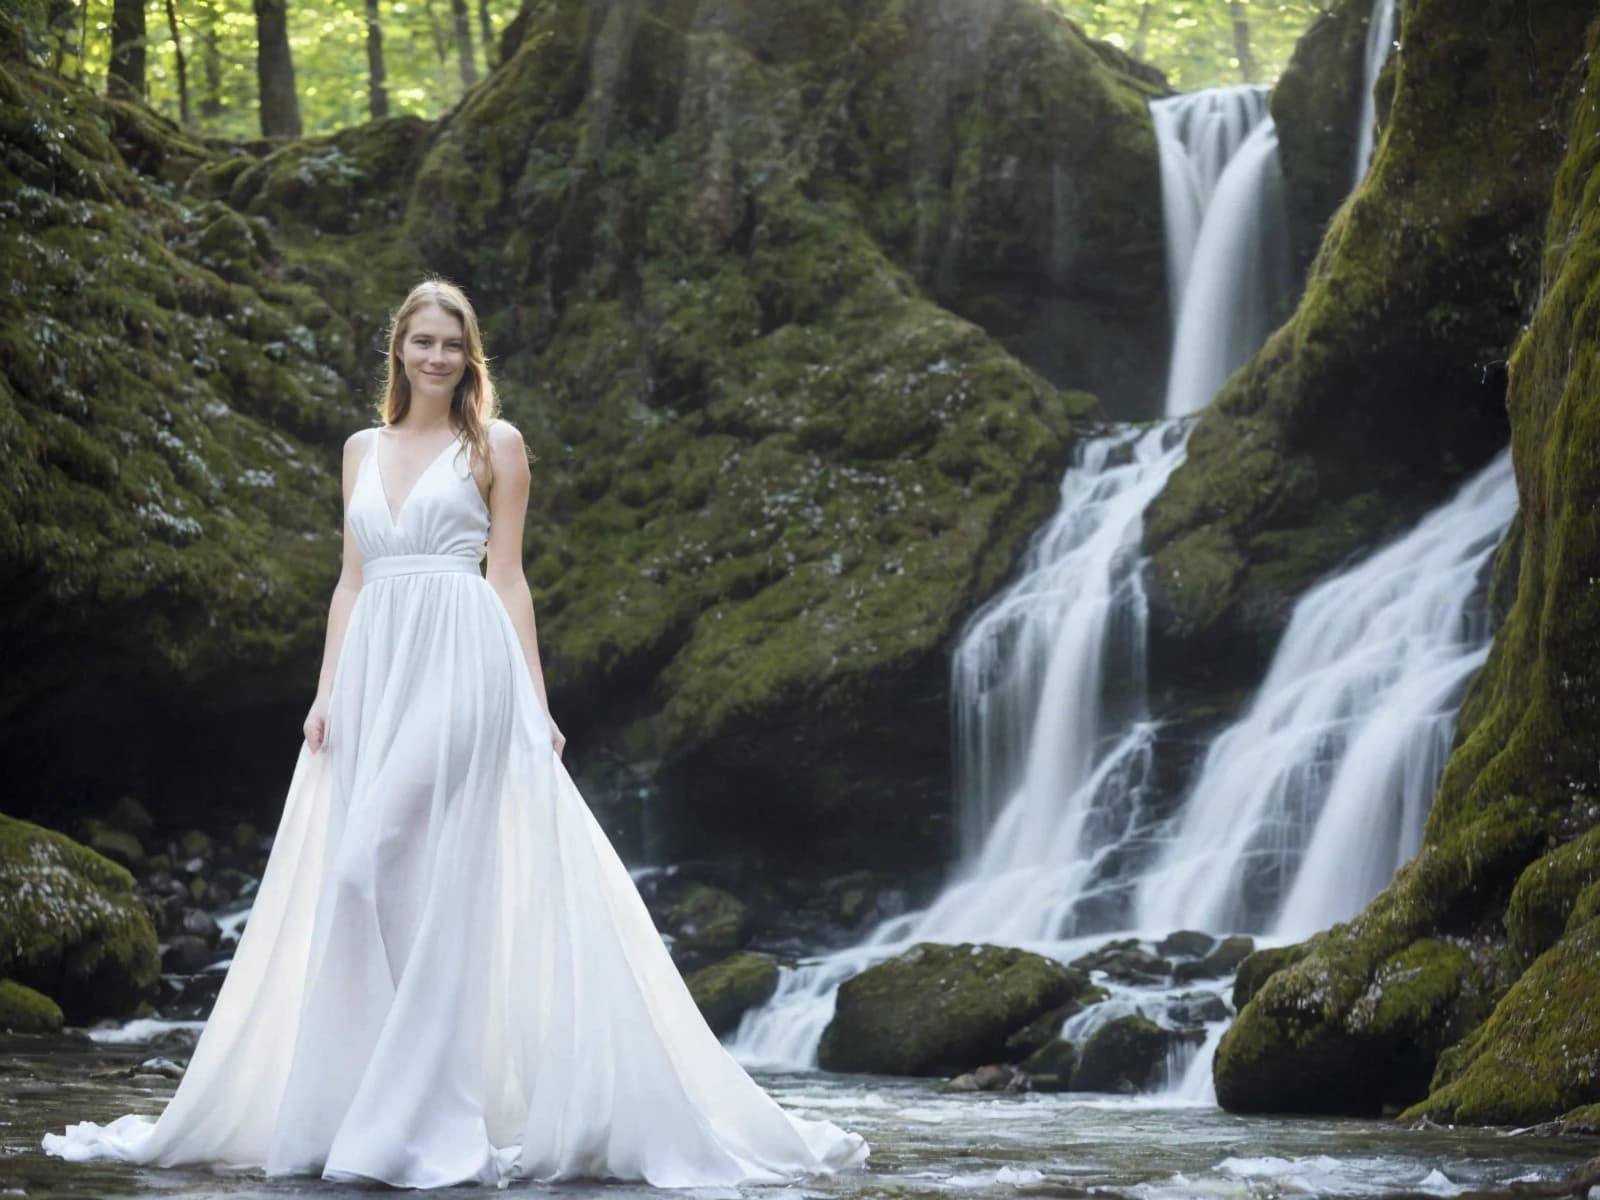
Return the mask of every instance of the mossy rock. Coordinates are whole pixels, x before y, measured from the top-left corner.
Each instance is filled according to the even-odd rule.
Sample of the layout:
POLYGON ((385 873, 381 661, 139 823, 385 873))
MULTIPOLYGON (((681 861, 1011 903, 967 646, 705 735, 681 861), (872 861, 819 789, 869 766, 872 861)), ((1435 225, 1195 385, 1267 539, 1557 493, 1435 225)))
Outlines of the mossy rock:
POLYGON ((1233 974, 1254 951, 1254 939, 1245 935, 1233 935, 1223 939, 1202 959, 1178 964, 1173 972, 1174 979, 1179 983, 1200 979, 1215 979, 1233 974))
POLYGON ((742 945, 749 936, 751 924, 747 907, 736 897, 722 890, 703 884, 691 884, 673 907, 668 922, 673 935, 686 945, 701 949, 733 950, 742 945))
POLYGON ((1090 987, 1084 974, 1024 950, 969 944, 949 946, 924 943, 872 967, 844 983, 839 990, 836 1011, 821 1039, 818 1062, 824 1069, 898 1075, 949 1076, 1007 1059, 1006 1038, 1036 1017, 1067 1002, 1090 987))
POLYGON ((1113 1093, 1127 1093, 1144 1091, 1155 1083, 1169 1048, 1170 1034, 1143 1016, 1126 1016, 1109 1022, 1093 1032, 1078 1051, 1076 1064, 1071 1076, 1071 1090, 1113 1093))
POLYGON ((1151 559, 1151 671, 1169 685, 1211 694, 1262 676, 1298 595, 1320 575, 1412 525, 1502 449, 1508 437, 1505 361, 1540 297, 1538 248, 1577 87, 1574 70, 1592 13, 1559 0, 1536 2, 1521 20, 1501 5, 1466 9, 1444 0, 1421 0, 1401 6, 1401 50, 1392 68, 1393 94, 1381 151, 1366 179, 1333 216, 1295 312, 1200 416, 1182 464, 1147 514, 1146 543, 1151 559))
POLYGON ((61 1008, 48 996, 10 979, 0 979, 0 1030, 23 1034, 58 1033, 62 1029, 64 1018, 61 1008))
POLYGON ((0 815, 0 910, 6 914, 6 926, 0 930, 0 977, 9 977, 52 998, 73 1023, 128 1013, 160 972, 155 934, 150 919, 135 893, 133 877, 123 868, 61 834, 0 815))
POLYGON ((112 827, 104 822, 92 819, 84 823, 83 842, 88 848, 133 872, 139 872, 145 867, 147 862, 143 846, 134 834, 112 827))
POLYGON ((1005 1061, 1015 1062, 1027 1059, 1044 1047, 1058 1040, 1065 1021, 1085 1009, 1110 997, 1104 988, 1092 985, 1083 989, 1068 1003, 1052 1009, 1035 1018, 1008 1037, 1005 1044, 1007 1053, 1005 1061))
POLYGON ((736 1029, 744 1013, 765 1003, 776 991, 780 973, 776 961, 765 955, 745 951, 689 974, 684 980, 712 1031, 720 1037, 736 1029))
POLYGON ((1600 989, 1600 919, 1592 919, 1565 934, 1527 968, 1473 1037, 1441 1063, 1427 1098, 1401 1114, 1406 1120, 1427 1117, 1451 1123, 1526 1125, 1569 1115, 1574 1110, 1600 1104, 1600 989))
POLYGON ((1317 16, 1296 43, 1290 60, 1270 94, 1270 108, 1276 127, 1284 180, 1284 201, 1290 225, 1291 253, 1297 270, 1305 271, 1322 239, 1329 218, 1349 193, 1354 176, 1365 69, 1365 48, 1375 0, 1336 0, 1317 16))
MULTIPOLYGON (((1571 148, 1551 188, 1540 305, 1510 361, 1508 403, 1521 509, 1518 527, 1497 560, 1490 595, 1503 618, 1486 663, 1463 702, 1457 744, 1445 769, 1418 855, 1354 921, 1327 931, 1265 982, 1222 1041, 1216 1060, 1217 1093, 1224 1106, 1271 1110, 1376 1112, 1388 1103, 1461 1121, 1542 1122, 1593 1102, 1595 928, 1600 915, 1600 882, 1590 882, 1600 767, 1591 749, 1600 743, 1600 599, 1592 583, 1600 542, 1591 514, 1600 499, 1600 465, 1585 448, 1600 445, 1600 336, 1593 320, 1600 290, 1600 30, 1587 38, 1587 78, 1566 139, 1571 148), (1410 956, 1421 970, 1401 983, 1395 1011, 1384 1011, 1386 969, 1410 956), (1395 1049, 1393 1040, 1425 1021, 1415 1045, 1395 1049), (1486 996, 1501 997, 1486 1021, 1486 996)), ((1535 35, 1558 61, 1553 33, 1570 14, 1547 4, 1535 10, 1535 35)), ((1425 19, 1459 47, 1458 36, 1430 3, 1407 9, 1409 23, 1425 19)), ((1388 138, 1403 136, 1402 112, 1409 61, 1403 64, 1388 138)))
POLYGON ((1029 1078, 1031 1090, 1044 1091, 1068 1091, 1078 1061, 1077 1048, 1072 1042, 1056 1037, 1033 1052, 1020 1065, 1020 1069, 1029 1078))
POLYGON ((1350 963, 1326 962, 1325 938, 1307 956, 1277 969, 1251 998, 1219 1043, 1213 1072, 1220 1104, 1235 1112, 1322 1112, 1370 1115, 1408 1102, 1424 1092, 1442 1051, 1480 1020, 1488 1008, 1472 958, 1458 946, 1437 940, 1420 939, 1383 961, 1357 991, 1356 983, 1365 973, 1354 972, 1350 963))
POLYGON ((1241 1011, 1273 973, 1298 961, 1307 954, 1308 946, 1304 942, 1294 945, 1257 950, 1240 963, 1234 982, 1232 1001, 1235 1012, 1241 1011))

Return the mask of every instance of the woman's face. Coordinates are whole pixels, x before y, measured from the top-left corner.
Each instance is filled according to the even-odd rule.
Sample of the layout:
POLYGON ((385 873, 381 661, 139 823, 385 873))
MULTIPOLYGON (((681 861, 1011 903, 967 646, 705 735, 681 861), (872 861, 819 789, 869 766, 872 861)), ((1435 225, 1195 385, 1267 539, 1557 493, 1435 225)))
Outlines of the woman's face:
POLYGON ((464 374, 466 363, 464 333, 461 321, 431 302, 417 308, 408 321, 399 350, 402 365, 414 396, 441 394, 447 401, 464 374))

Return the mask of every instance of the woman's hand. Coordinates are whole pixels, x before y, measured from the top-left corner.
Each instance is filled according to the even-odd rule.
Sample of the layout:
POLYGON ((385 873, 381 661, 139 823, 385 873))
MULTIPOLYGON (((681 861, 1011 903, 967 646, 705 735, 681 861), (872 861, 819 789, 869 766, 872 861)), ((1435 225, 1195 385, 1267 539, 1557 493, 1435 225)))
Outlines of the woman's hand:
POLYGON ((557 758, 561 758, 566 741, 565 737, 553 719, 549 717, 549 732, 554 751, 557 758))
POLYGON ((319 752, 326 746, 328 733, 329 717, 329 704, 328 699, 319 694, 313 702, 304 723, 303 728, 306 741, 313 753, 319 752))

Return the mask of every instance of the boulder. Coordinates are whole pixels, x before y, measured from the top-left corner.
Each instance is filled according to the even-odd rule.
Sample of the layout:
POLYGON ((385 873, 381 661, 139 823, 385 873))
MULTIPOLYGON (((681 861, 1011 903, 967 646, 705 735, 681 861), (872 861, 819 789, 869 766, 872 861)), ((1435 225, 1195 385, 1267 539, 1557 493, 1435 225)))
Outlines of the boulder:
POLYGON ((1167 1019, 1174 1025, 1191 1027, 1228 1020, 1234 1014, 1222 996, 1209 992, 1190 992, 1174 998, 1167 1003, 1167 1019))
POLYGON ((736 897, 720 889, 702 884, 690 884, 672 909, 669 919, 669 930, 680 945, 693 949, 731 951, 744 944, 750 933, 750 918, 746 906, 736 897))
POLYGON ((1172 964, 1147 952, 1135 938, 1112 942, 1072 962, 1072 966, 1084 971, 1099 971, 1115 982, 1136 985, 1162 982, 1172 977, 1173 969, 1172 964))
POLYGON ((1233 974, 1244 960, 1254 951, 1254 939, 1244 935, 1235 935, 1223 939, 1203 958, 1198 961, 1179 963, 1173 972, 1173 978, 1180 983, 1198 979, 1210 979, 1219 978, 1233 974))
POLYGON ((1196 931, 1177 931, 1162 939, 1155 947, 1156 954, 1169 959, 1176 958, 1195 959, 1202 958, 1208 954, 1216 944, 1217 940, 1213 935, 1196 931))
POLYGON ((1111 1021, 1093 1032, 1083 1044, 1071 1076, 1071 1090, 1113 1093, 1132 1093, 1142 1091, 1154 1083, 1165 1061, 1170 1042, 1169 1034, 1143 1016, 1127 1016, 1111 1021))
POLYGON ((1030 1090, 1043 1091, 1065 1091, 1069 1088, 1077 1063, 1077 1049, 1074 1044, 1058 1037, 1038 1049, 1020 1064, 1020 1070, 1028 1077, 1030 1090))
POLYGON ((123 868, 61 834, 10 817, 0 816, 0 910, 6 914, 7 931, 0 939, 0 977, 8 977, 53 999, 71 1023, 81 1023, 98 1016, 125 1014, 132 1009, 159 972, 156 936, 151 920, 134 892, 134 880, 123 868))
POLYGON ((0 980, 0 1031, 28 1034, 39 1033, 57 1033, 62 1030, 64 1018, 61 1008, 48 996, 10 979, 0 980))
MULTIPOLYGON (((1354 920, 1322 933, 1262 984, 1218 1047, 1217 1094, 1224 1105, 1242 1110, 1375 1113, 1391 1105, 1434 1120, 1526 1125, 1558 1119, 1595 1103, 1593 1063, 1600 1062, 1600 1025, 1593 1020, 1600 885, 1593 882, 1599 792, 1600 676, 1592 648, 1600 643, 1600 614, 1593 582, 1600 542, 1591 513, 1600 488, 1600 463, 1573 448, 1600 445, 1600 339, 1593 317, 1600 296, 1594 264, 1600 257, 1600 27, 1581 37, 1582 14, 1550 2, 1531 8, 1519 67, 1498 55, 1496 38, 1469 10, 1424 4, 1407 10, 1407 31, 1427 36, 1408 48, 1390 119, 1390 160, 1431 134, 1413 125, 1414 86, 1438 113, 1444 61, 1477 53, 1477 87, 1582 58, 1581 86, 1551 90, 1572 118, 1552 123, 1570 148, 1546 194, 1548 219, 1541 285, 1521 293, 1497 275, 1498 294, 1539 301, 1510 361, 1508 405, 1522 512, 1495 564, 1488 602, 1500 624, 1487 661, 1463 702, 1455 745, 1432 807, 1420 852, 1354 920)), ((1525 115, 1517 98, 1457 111, 1454 124, 1480 143, 1472 157, 1528 168, 1488 173, 1480 195, 1456 190, 1458 212, 1477 206, 1498 224, 1513 207, 1484 202, 1542 181, 1545 122, 1527 125, 1526 145, 1489 153, 1505 122, 1525 115)))
POLYGON ((744 1013, 765 1003, 776 991, 780 973, 776 962, 766 955, 743 952, 687 975, 685 981, 701 1012, 715 1034, 722 1036, 736 1029, 744 1013))
POLYGON ((1240 1011, 1274 972, 1297 961, 1307 953, 1307 947, 1304 943, 1289 946, 1269 948, 1254 952, 1240 964, 1234 983, 1232 998, 1234 1012, 1240 1011))
POLYGON ((1058 1039, 1066 1020, 1091 1005, 1102 1001, 1110 995, 1102 988, 1093 985, 1084 989, 1067 1004, 1054 1008, 1031 1021, 1006 1039, 1007 1061, 1021 1061, 1058 1039))
POLYGON ((966 944, 950 946, 923 943, 860 974, 840 986, 835 1014, 824 1032, 819 1049, 819 1065, 828 1070, 907 1075, 952 1075, 1006 1059, 1006 1038, 1043 1013, 1067 1003, 1090 987, 1086 976, 1042 956, 1018 949, 966 944))

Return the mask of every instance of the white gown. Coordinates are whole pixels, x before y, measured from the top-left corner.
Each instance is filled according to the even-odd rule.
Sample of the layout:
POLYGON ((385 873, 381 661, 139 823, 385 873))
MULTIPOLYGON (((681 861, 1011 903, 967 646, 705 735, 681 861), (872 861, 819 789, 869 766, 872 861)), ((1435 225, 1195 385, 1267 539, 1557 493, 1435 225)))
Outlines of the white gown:
POLYGON ((372 438, 359 469, 347 516, 363 560, 363 577, 336 667, 325 751, 301 747, 272 852, 232 965, 178 1090, 157 1120, 134 1115, 45 1135, 44 1149, 67 1159, 109 1158, 154 1165, 204 1163, 420 1188, 515 1179, 619 1178, 667 1187, 785 1181, 856 1165, 868 1156, 863 1139, 830 1123, 789 1116, 732 1060, 703 1021, 623 866, 557 757, 509 615, 480 572, 489 515, 456 442, 429 463, 392 519, 372 438))

